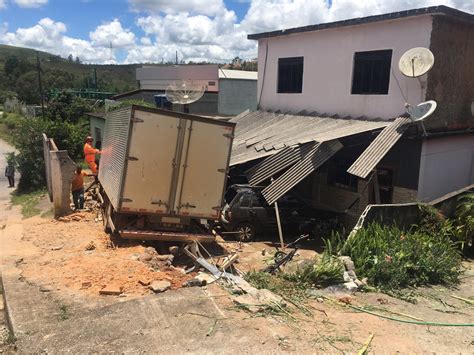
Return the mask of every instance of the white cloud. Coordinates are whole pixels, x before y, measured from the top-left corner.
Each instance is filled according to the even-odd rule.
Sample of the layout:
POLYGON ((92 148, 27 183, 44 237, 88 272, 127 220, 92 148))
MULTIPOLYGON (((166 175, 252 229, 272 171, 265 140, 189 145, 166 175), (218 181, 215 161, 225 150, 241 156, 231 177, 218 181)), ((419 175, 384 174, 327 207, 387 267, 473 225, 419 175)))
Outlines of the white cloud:
POLYGON ((225 9, 214 17, 199 15, 191 15, 187 13, 159 15, 151 15, 138 18, 136 23, 145 33, 151 42, 144 43, 134 50, 129 51, 126 62, 158 61, 174 61, 177 50, 179 58, 188 61, 215 61, 219 62, 228 61, 238 55, 246 58, 256 56, 256 42, 246 40, 247 33, 241 29, 234 12, 225 9))
POLYGON ((123 29, 121 24, 118 19, 114 19, 113 21, 107 24, 101 25, 97 27, 94 31, 89 33, 90 38, 93 42, 93 46, 99 46, 106 47, 110 45, 111 42, 115 48, 128 47, 134 45, 135 41, 135 34, 129 30, 123 29))
POLYGON ((175 0, 171 1, 167 0, 128 0, 131 9, 138 12, 142 11, 154 13, 174 13, 187 12, 197 14, 214 15, 220 13, 224 8, 224 4, 222 0, 175 0))
POLYGON ((25 8, 37 8, 47 4, 48 2, 48 0, 14 0, 15 3, 19 6, 25 8))
POLYGON ((6 0, 0 0, 0 10, 6 8, 6 0))
POLYGON ((67 28, 65 24, 61 22, 56 22, 49 18, 43 18, 34 26, 27 28, 19 28, 14 32, 9 32, 5 26, 1 38, 2 43, 12 45, 32 48, 60 55, 66 58, 69 54, 80 57, 84 62, 94 62, 103 63, 109 61, 110 57, 110 51, 108 46, 94 46, 92 41, 74 38, 65 35, 67 28))
MULTIPOLYGON (((21 28, 9 33, 5 24, 0 29, 0 42, 8 44, 35 48, 64 56, 71 54, 78 56, 84 61, 101 63, 108 62, 110 57, 110 42, 122 53, 126 53, 125 63, 174 61, 176 50, 180 60, 197 61, 227 62, 237 56, 246 59, 254 58, 256 54, 257 42, 247 40, 247 34, 288 28, 409 9, 443 4, 469 12, 474 12, 474 1, 466 0, 397 0, 332 0, 330 7, 327 0, 251 0, 248 11, 240 23, 235 13, 225 7, 222 0, 128 0, 131 8, 143 13, 137 15, 135 23, 143 33, 139 33, 123 27, 118 19, 101 25, 89 32, 89 38, 80 39, 67 36, 66 24, 46 18, 29 28, 21 28)), ((0 0, 1 5, 6 0, 0 0)))

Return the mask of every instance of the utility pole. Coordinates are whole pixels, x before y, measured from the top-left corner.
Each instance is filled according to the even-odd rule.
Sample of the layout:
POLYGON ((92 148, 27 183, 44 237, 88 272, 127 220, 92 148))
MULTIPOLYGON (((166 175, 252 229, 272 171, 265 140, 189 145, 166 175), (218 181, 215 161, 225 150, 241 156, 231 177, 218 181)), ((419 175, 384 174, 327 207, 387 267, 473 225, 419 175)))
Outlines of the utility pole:
POLYGON ((36 55, 37 63, 37 67, 38 79, 40 95, 42 110, 42 117, 43 121, 45 119, 44 104, 44 100, 42 84, 41 73, 40 61, 39 57, 39 53, 37 51, 36 55))
POLYGON ((178 53, 176 49, 176 57, 175 62, 176 60, 176 65, 178 65, 178 53))
POLYGON ((98 90, 97 75, 97 71, 95 66, 93 70, 94 78, 94 87, 96 91, 98 90))

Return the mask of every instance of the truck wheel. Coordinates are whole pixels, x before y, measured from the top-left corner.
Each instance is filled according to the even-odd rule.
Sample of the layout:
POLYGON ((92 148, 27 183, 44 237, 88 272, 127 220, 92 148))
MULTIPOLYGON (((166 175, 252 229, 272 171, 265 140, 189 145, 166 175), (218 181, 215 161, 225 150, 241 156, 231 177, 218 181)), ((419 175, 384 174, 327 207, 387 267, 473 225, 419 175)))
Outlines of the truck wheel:
POLYGON ((250 223, 240 223, 235 229, 237 239, 243 242, 249 242, 254 240, 255 238, 255 230, 254 226, 250 223))

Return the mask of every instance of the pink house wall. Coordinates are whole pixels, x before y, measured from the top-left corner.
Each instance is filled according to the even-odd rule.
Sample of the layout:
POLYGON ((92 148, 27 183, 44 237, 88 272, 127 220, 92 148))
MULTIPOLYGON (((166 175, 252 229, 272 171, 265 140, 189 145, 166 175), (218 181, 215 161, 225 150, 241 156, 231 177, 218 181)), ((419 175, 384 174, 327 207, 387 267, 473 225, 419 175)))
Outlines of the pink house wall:
MULTIPOLYGON (((413 47, 429 47, 432 27, 432 17, 428 15, 389 21, 296 34, 259 40, 258 58, 259 62, 257 99, 262 109, 296 112, 304 110, 343 116, 354 116, 380 117, 386 119, 393 118, 404 112, 404 99, 394 77, 395 76, 410 104, 416 104, 425 100, 425 94, 417 79, 406 78, 398 71, 398 60, 404 52, 413 47), (353 63, 354 52, 375 50, 392 49, 392 73, 390 80, 388 95, 351 95, 353 63), (278 58, 304 56, 303 89, 302 94, 277 94, 278 58)), ((426 75, 420 78, 422 82, 426 82, 426 75)))

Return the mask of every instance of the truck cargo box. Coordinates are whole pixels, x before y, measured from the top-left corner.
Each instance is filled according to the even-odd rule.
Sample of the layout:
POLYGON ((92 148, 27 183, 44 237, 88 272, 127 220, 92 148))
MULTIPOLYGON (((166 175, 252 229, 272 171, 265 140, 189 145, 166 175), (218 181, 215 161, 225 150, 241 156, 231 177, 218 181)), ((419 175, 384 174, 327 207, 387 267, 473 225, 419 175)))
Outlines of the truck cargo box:
POLYGON ((135 106, 130 106, 107 113, 107 118, 99 170, 99 180, 115 213, 127 214, 147 214, 165 216, 173 223, 173 217, 181 217, 205 219, 217 219, 221 208, 226 181, 235 124, 228 122, 158 109, 135 106))

